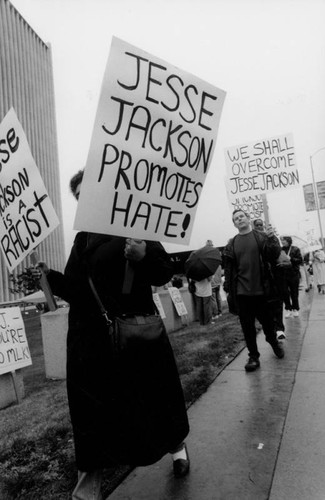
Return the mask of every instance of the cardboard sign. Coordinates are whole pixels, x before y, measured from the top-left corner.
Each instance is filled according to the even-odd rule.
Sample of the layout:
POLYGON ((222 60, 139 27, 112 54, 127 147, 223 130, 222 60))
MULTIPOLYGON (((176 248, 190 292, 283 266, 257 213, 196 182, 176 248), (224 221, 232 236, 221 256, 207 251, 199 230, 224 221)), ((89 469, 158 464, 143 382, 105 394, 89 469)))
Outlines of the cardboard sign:
POLYGON ((213 156, 221 113, 225 97, 225 92, 178 68, 114 37, 104 78, 75 221, 75 229, 107 234, 185 244, 189 243, 195 215, 205 179, 213 156))
POLYGON ((168 290, 176 310, 179 316, 183 316, 188 314, 186 307, 184 303, 180 292, 178 288, 174 287, 169 287, 168 290))
POLYGON ((161 300, 158 293, 153 293, 153 300, 157 308, 162 319, 166 318, 166 315, 164 310, 163 307, 161 300))
POLYGON ((31 153, 25 134, 13 108, 11 108, 0 125, 0 246, 7 268, 11 271, 42 241, 58 226, 59 220, 55 212, 37 167, 31 153))
POLYGON ((231 197, 230 201, 231 211, 232 212, 235 210, 241 210, 249 214, 252 220, 260 218, 264 220, 264 208, 263 204, 262 195, 257 194, 252 196, 235 197, 231 197))
POLYGON ((24 324, 22 317, 21 312, 19 307, 10 307, 8 308, 0 309, 0 375, 6 373, 31 365, 32 363, 31 357, 26 336, 24 324))
POLYGON ((281 190, 299 187, 299 174, 296 164, 295 154, 292 133, 255 142, 249 143, 229 148, 225 150, 225 154, 227 174, 226 183, 228 196, 231 206, 256 204, 253 210, 246 210, 254 213, 253 219, 261 216, 262 205, 256 205, 260 202, 256 197, 260 195, 281 190))

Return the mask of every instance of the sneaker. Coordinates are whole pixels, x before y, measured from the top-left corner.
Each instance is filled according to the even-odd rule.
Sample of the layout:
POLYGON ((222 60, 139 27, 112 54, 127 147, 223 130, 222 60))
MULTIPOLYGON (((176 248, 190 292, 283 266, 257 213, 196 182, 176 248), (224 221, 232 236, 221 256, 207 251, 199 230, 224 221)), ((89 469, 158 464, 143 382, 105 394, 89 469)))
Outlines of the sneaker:
POLYGON ((284 350, 282 346, 277 342, 277 343, 272 345, 272 348, 275 355, 280 359, 284 357, 284 350))
POLYGON ((290 310, 286 310, 284 316, 286 318, 288 318, 292 316, 292 314, 290 310))
POLYGON ((293 317, 299 317, 299 311, 297 310, 293 310, 292 313, 293 317))
POLYGON ((286 338, 286 336, 284 332, 282 331, 278 331, 276 332, 277 338, 278 340, 282 340, 286 338))
POLYGON ((260 367, 260 363, 258 359, 251 357, 250 356, 245 366, 245 370, 248 371, 254 371, 258 368, 260 367))

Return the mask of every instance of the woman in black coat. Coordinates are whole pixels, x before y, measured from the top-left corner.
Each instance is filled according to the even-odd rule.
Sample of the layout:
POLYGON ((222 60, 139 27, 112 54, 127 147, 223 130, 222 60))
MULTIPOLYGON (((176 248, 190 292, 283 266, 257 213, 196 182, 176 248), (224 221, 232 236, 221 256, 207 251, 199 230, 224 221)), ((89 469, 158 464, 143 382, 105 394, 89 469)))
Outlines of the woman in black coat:
POLYGON ((292 238, 288 236, 281 237, 282 249, 290 259, 291 265, 285 267, 283 274, 283 294, 285 309, 285 318, 294 317, 298 317, 300 308, 299 303, 299 295, 300 271, 300 267, 303 263, 302 255, 298 247, 292 245, 292 238))
POLYGON ((119 237, 80 232, 77 235, 64 274, 45 268, 48 280, 54 294, 66 300, 70 304, 67 344, 67 388, 70 413, 74 436, 76 460, 79 476, 79 481, 72 498, 88 498, 81 495, 90 488, 96 492, 89 498, 100 499, 101 469, 123 464, 138 466, 152 464, 169 452, 173 454, 175 476, 188 473, 189 461, 183 441, 189 432, 189 427, 182 389, 171 346, 166 333, 157 341, 144 343, 125 350, 117 358, 113 353, 106 324, 102 316, 89 283, 90 275, 100 298, 111 317, 123 314, 155 314, 151 285, 161 286, 171 279, 173 271, 171 260, 159 242, 131 240, 119 237), (126 261, 134 273, 129 294, 122 294, 126 261))

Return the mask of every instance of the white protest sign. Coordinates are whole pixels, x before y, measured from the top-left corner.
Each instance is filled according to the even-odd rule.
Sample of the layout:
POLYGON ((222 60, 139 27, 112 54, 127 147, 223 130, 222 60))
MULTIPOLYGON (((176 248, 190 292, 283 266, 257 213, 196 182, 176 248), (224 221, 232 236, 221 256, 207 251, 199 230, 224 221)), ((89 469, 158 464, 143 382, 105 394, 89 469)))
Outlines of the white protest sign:
POLYGON ((59 222, 37 167, 31 153, 25 134, 13 108, 11 108, 0 125, 0 245, 7 267, 11 271, 42 241, 56 228, 59 222))
POLYGON ((225 92, 182 70, 117 38, 113 38, 109 57, 105 73, 75 221, 75 229, 114 235, 188 244, 199 200, 215 147, 220 118, 225 96, 225 92))
POLYGON ((166 315, 160 298, 158 293, 153 293, 153 300, 155 304, 162 319, 166 318, 166 315))
POLYGON ((226 168, 227 172, 226 183, 228 197, 231 205, 235 207, 242 205, 251 205, 249 212, 255 212, 254 218, 259 217, 258 213, 262 210, 260 195, 281 190, 299 187, 299 173, 296 164, 295 154, 292 134, 287 134, 228 148, 225 150, 226 168))
POLYGON ((234 197, 230 197, 229 202, 230 202, 231 212, 235 210, 243 210, 244 212, 249 214, 251 219, 256 219, 260 218, 264 220, 264 207, 263 202, 262 195, 256 194, 257 195, 250 196, 234 197))
POLYGON ((186 307, 184 303, 180 292, 178 288, 174 287, 169 287, 168 290, 171 297, 173 303, 179 316, 183 316, 188 314, 186 307))
POLYGON ((8 308, 0 309, 0 375, 6 373, 31 365, 32 363, 31 357, 26 336, 24 324, 22 317, 21 312, 19 307, 12 307, 8 308))

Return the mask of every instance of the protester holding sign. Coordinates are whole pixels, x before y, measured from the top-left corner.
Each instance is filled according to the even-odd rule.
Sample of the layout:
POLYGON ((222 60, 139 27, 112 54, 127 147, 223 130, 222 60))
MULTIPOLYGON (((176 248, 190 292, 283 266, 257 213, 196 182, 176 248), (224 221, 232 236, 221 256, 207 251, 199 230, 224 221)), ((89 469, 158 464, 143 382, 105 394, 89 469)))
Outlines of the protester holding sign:
MULTIPOLYGON (((73 493, 72 499, 89 498, 86 492, 93 491, 97 493, 91 498, 100 499, 101 473, 103 468, 126 464, 135 466, 152 464, 160 459, 168 452, 173 454, 173 465, 175 477, 185 475, 189 470, 189 462, 184 440, 190 430, 179 376, 167 334, 156 341, 122 351, 118 357, 114 354, 106 325, 89 283, 90 276, 102 301, 112 318, 122 314, 153 314, 155 310, 152 294, 151 285, 160 286, 169 281, 174 273, 171 260, 159 242, 145 241, 92 233, 80 232, 76 237, 64 274, 48 269, 47 277, 54 293, 68 301, 70 305, 67 347, 67 384, 70 412, 74 435, 76 459, 78 470, 78 483, 73 493), (133 283, 129 294, 122 294, 125 266, 127 260, 134 271, 133 283)), ((74 195, 78 195, 81 179, 79 185, 73 187, 74 195)))
POLYGON ((271 346, 277 358, 283 358, 284 350, 277 340, 272 312, 268 302, 274 295, 274 285, 270 271, 270 265, 275 265, 281 249, 278 240, 274 235, 272 228, 268 228, 265 234, 260 231, 252 230, 249 216, 241 210, 234 210, 233 215, 233 222, 239 233, 230 240, 224 250, 225 274, 224 290, 226 291, 230 312, 238 313, 245 338, 249 356, 248 362, 245 366, 245 371, 254 371, 260 366, 258 346, 256 340, 256 333, 255 318, 262 324, 266 340, 271 346))

